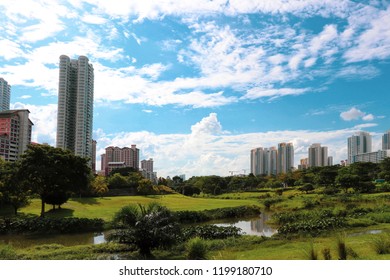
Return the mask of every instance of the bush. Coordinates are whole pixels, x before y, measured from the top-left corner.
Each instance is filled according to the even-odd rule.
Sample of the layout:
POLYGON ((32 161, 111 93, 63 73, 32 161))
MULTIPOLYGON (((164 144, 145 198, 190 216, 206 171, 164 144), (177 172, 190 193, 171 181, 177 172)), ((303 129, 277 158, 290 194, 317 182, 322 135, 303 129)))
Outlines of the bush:
POLYGON ((388 235, 381 235, 373 239, 372 244, 374 248, 374 249, 377 253, 378 254, 390 254, 390 236, 388 235))
POLYGON ((198 211, 178 211, 174 213, 179 223, 189 224, 187 223, 197 223, 202 222, 219 219, 238 218, 259 215, 261 210, 256 206, 237 206, 239 207, 234 207, 220 208, 208 210, 198 211))
POLYGON ((104 221, 101 219, 73 218, 51 218, 45 217, 43 218, 32 218, 20 219, 4 220, 0 220, 0 234, 11 233, 39 233, 43 234, 52 233, 74 233, 95 231, 99 231, 103 230, 104 225, 104 221))
POLYGON ((0 259, 3 260, 16 260, 18 258, 17 255, 12 246, 8 245, 0 245, 0 259))
POLYGON ((186 240, 196 237, 198 237, 204 239, 223 239, 231 237, 237 237, 241 235, 241 229, 237 227, 233 226, 223 226, 225 227, 214 225, 202 225, 200 226, 191 226, 184 228, 183 229, 183 238, 186 240))
POLYGON ((189 260, 205 260, 207 259, 207 255, 208 247, 204 240, 198 237, 196 237, 189 240, 186 245, 187 253, 186 253, 188 261, 189 260))
POLYGON ((268 198, 263 201, 263 203, 266 209, 270 209, 271 206, 277 203, 282 201, 283 199, 279 197, 271 197, 273 198, 268 198))

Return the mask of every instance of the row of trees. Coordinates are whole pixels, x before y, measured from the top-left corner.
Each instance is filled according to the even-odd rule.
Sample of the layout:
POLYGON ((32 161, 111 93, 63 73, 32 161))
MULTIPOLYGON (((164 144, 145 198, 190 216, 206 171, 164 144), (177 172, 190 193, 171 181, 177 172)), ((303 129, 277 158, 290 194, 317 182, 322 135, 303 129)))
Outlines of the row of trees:
POLYGON ((231 176, 227 177, 213 176, 196 176, 184 181, 180 177, 176 176, 166 183, 168 185, 178 192, 187 195, 199 194, 201 192, 214 195, 236 191, 248 191, 260 188, 278 188, 298 186, 302 187, 305 186, 307 190, 311 189, 317 186, 330 188, 347 190, 350 188, 360 192, 368 192, 374 188, 374 181, 377 179, 383 179, 390 183, 390 158, 387 158, 378 164, 372 163, 355 163, 348 166, 342 166, 338 165, 321 167, 316 167, 304 170, 299 170, 275 176, 254 176, 252 173, 247 176, 231 176))

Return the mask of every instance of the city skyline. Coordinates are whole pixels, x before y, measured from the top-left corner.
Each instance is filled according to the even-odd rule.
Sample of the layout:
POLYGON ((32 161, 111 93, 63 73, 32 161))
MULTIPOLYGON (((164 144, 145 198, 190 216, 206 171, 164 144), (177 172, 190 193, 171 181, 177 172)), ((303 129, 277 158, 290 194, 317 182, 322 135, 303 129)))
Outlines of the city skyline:
POLYGON ((34 126, 32 142, 56 144, 59 55, 65 54, 72 58, 86 55, 95 68, 95 99, 93 119, 93 139, 97 140, 97 166, 101 166, 99 156, 107 146, 129 146, 136 143, 142 158, 154 158, 154 168, 160 176, 188 175, 228 175, 230 170, 249 170, 250 162, 248 152, 255 147, 270 147, 282 142, 293 143, 295 149, 294 166, 298 166, 300 159, 307 157, 307 150, 312 143, 320 143, 328 148, 335 164, 348 158, 347 138, 359 131, 367 131, 372 135, 373 151, 381 149, 381 137, 389 128, 389 110, 388 77, 390 73, 390 4, 385 2, 319 1, 205 1, 159 1, 150 5, 137 1, 51 1, 47 3, 25 0, 21 6, 14 1, 1 1, 0 6, 0 76, 11 85, 11 109, 28 109, 34 126))

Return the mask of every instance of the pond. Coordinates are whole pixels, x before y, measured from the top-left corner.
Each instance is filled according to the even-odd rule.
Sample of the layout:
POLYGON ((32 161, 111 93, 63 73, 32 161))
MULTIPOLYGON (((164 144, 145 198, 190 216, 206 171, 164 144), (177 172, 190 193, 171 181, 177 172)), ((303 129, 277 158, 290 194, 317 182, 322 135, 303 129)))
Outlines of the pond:
MULTIPOLYGON (((38 235, 0 235, 0 244, 9 244, 17 248, 25 248, 38 245, 51 244, 58 244, 66 246, 98 244, 107 242, 106 238, 111 231, 105 231, 98 233, 90 233, 68 234, 38 235)), ((249 235, 253 235, 270 237, 278 231, 267 224, 267 222, 271 217, 271 213, 264 212, 258 217, 247 219, 226 220, 216 223, 214 220, 213 224, 220 226, 228 226, 232 225, 242 229, 242 233, 249 235)))
POLYGON ((226 221, 219 223, 214 223, 215 225, 220 226, 231 226, 229 225, 235 226, 241 229, 244 234, 248 235, 252 235, 270 237, 277 233, 277 229, 271 227, 267 222, 271 217, 272 213, 265 212, 261 213, 259 217, 248 219, 232 220, 226 221))
POLYGON ((106 237, 109 233, 109 231, 98 233, 90 233, 68 234, 39 235, 0 235, 0 244, 9 244, 17 248, 25 248, 38 245, 49 244, 60 244, 66 246, 84 245, 93 244, 98 244, 106 242, 106 237))

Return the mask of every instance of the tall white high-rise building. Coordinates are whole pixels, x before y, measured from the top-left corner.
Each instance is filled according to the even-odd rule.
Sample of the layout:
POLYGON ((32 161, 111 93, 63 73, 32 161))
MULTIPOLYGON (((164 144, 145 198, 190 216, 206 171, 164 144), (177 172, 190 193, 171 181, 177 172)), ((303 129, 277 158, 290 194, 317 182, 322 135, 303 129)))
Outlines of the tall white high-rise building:
POLYGON ((11 87, 4 79, 0 77, 0 112, 2 111, 6 111, 10 109, 10 97, 11 87))
POLYGON ((276 175, 277 173, 277 151, 275 147, 268 148, 264 148, 260 147, 251 150, 251 173, 255 175, 276 175))
POLYGON ((317 167, 328 166, 328 148, 326 147, 321 147, 321 144, 317 143, 313 143, 308 149, 308 166, 311 167, 317 167))
POLYGON ((283 173, 287 173, 293 170, 294 166, 294 148, 292 143, 279 143, 278 146, 278 164, 277 173, 279 174, 283 173))
POLYGON ((372 139, 371 135, 367 132, 359 132, 354 135, 348 138, 348 164, 351 164, 355 162, 355 156, 359 154, 368 153, 372 152, 372 139))
POLYGON ((390 150, 390 130, 388 130, 382 137, 382 150, 390 150))
POLYGON ((59 74, 58 106, 57 125, 57 147, 69 150, 80 156, 92 159, 93 148, 92 137, 93 111, 94 79, 94 70, 87 57, 81 56, 77 59, 71 59, 65 55, 60 55, 59 74))
POLYGON ((265 160, 263 147, 259 147, 258 148, 252 149, 251 152, 250 156, 251 158, 251 173, 255 175, 260 175, 265 174, 264 162, 265 160))

